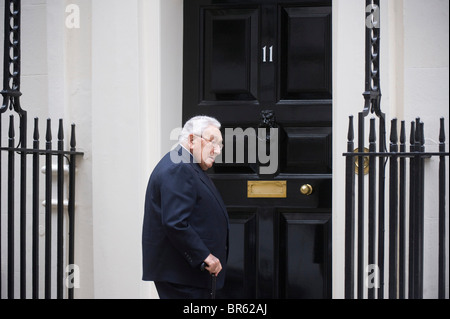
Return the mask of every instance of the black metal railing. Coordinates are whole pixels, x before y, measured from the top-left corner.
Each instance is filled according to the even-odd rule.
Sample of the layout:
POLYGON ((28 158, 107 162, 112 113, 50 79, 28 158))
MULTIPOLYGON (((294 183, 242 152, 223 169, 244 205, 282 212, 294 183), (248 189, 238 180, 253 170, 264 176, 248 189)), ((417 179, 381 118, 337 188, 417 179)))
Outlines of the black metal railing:
POLYGON ((54 149, 52 142, 51 120, 48 118, 45 138, 45 148, 40 148, 39 120, 35 117, 34 124, 32 149, 27 147, 27 113, 20 105, 20 32, 21 4, 20 0, 5 0, 5 22, 3 84, 3 102, 0 109, 0 263, 0 272, 6 276, 0 276, 0 298, 73 298, 75 287, 68 273, 74 264, 75 206, 75 171, 76 157, 84 153, 76 152, 75 125, 71 126, 70 151, 64 151, 64 134, 63 119, 59 120, 57 144, 54 149), (43 218, 39 218, 41 214, 40 191, 40 174, 42 161, 44 163, 45 185, 44 194, 45 198, 43 218), (52 200, 53 176, 53 162, 56 162, 56 200, 52 200), (43 245, 40 239, 40 226, 44 226, 45 239, 43 245), (16 116, 19 122, 19 136, 16 135, 16 116), (3 126, 5 128, 7 143, 3 144, 3 126), (41 251, 44 253, 44 260, 40 260, 41 251), (44 283, 43 290, 40 286, 41 278, 44 283), (8 119, 4 116, 7 112, 11 112, 8 119), (52 219, 56 219, 56 226, 52 225, 52 219), (31 174, 27 170, 31 164, 31 174), (1 226, 6 219, 6 227, 1 226), (6 165, 2 164, 5 157, 6 165), (44 225, 39 224, 43 219, 44 225), (43 264, 44 271, 40 270, 43 264))
POLYGON ((438 298, 445 298, 445 292, 448 253, 446 245, 446 226, 448 222, 448 210, 445 201, 447 183, 445 170, 446 158, 450 155, 445 150, 445 133, 444 118, 440 120, 439 152, 425 152, 424 124, 418 118, 411 123, 409 153, 406 144, 407 138, 405 121, 401 121, 400 138, 398 134, 397 119, 391 119, 389 152, 386 146, 386 123, 385 114, 381 112, 380 67, 380 0, 366 0, 366 73, 363 111, 358 114, 358 146, 355 150, 353 115, 349 120, 347 152, 343 154, 346 158, 345 241, 345 298, 385 298, 385 282, 388 282, 388 298, 422 298, 424 283, 423 267, 424 263, 424 213, 425 193, 428 199, 433 195, 425 189, 425 176, 434 172, 425 170, 425 161, 439 156, 439 171, 436 177, 439 191, 435 198, 439 203, 439 230, 435 240, 439 246, 439 256, 436 262, 439 273, 438 298), (375 128, 376 118, 370 118, 368 148, 365 148, 365 119, 370 112, 375 113, 379 122, 378 135, 375 128), (388 175, 388 194, 386 194, 386 171, 388 175), (369 174, 366 182, 365 174, 369 174), (387 268, 388 280, 385 275, 387 268), (406 170, 409 164, 409 174, 406 170))
POLYGON ((388 298, 422 298, 424 282, 423 270, 424 260, 424 212, 425 194, 430 201, 433 195, 439 204, 439 227, 436 237, 436 242, 439 246, 439 256, 435 263, 439 273, 438 298, 445 298, 445 287, 447 270, 448 248, 446 244, 446 224, 448 224, 448 208, 445 204, 446 189, 448 182, 445 170, 446 158, 450 155, 445 150, 445 133, 444 119, 440 120, 439 152, 426 152, 424 144, 424 124, 418 119, 411 123, 410 148, 407 152, 405 121, 401 122, 399 145, 397 126, 397 119, 392 119, 389 151, 376 151, 375 119, 370 120, 369 152, 354 151, 354 139, 353 117, 349 117, 348 150, 344 155, 346 159, 346 227, 345 272, 345 298, 365 298, 367 292, 367 298, 384 298, 385 273, 388 269, 388 298), (427 193, 424 186, 425 174, 429 174, 425 169, 425 161, 435 157, 439 157, 439 171, 435 179, 438 193, 427 193), (384 194, 377 193, 376 184, 385 186, 385 167, 389 167, 388 175, 389 187, 387 203, 384 194), (364 169, 368 170, 368 191, 365 191, 364 169), (381 164, 382 170, 377 173, 376 160, 381 164), (355 181, 356 172, 358 175, 358 188, 355 181), (388 250, 386 253, 386 242, 387 238, 388 250), (368 201, 364 199, 368 192, 368 201), (369 284, 370 278, 375 282, 369 284), (409 165, 409 175, 406 173, 409 165), (369 165, 364 167, 364 162, 369 165), (368 221, 364 222, 367 215, 368 221), (354 249, 357 244, 358 250, 354 249), (385 255, 388 259, 386 264, 385 255), (356 189, 358 194, 356 199, 356 189))

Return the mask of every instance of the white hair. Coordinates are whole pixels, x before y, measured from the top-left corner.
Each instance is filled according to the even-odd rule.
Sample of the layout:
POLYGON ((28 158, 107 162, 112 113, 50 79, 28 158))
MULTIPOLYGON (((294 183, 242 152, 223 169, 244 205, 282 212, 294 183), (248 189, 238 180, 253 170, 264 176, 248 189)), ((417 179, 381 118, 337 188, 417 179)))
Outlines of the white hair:
POLYGON ((184 142, 188 140, 190 134, 199 135, 197 136, 202 136, 204 130, 210 126, 213 126, 219 129, 222 127, 219 121, 212 117, 201 115, 200 116, 196 116, 188 120, 185 124, 180 134, 178 139, 180 143, 184 142))

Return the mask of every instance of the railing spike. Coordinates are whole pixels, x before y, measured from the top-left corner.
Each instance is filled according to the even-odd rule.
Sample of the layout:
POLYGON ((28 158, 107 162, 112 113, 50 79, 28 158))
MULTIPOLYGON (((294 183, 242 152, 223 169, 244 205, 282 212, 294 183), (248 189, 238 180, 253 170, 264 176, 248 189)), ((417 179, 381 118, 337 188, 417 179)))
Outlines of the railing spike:
POLYGON ((398 140, 397 125, 397 119, 395 118, 391 120, 391 131, 390 140, 392 144, 397 144, 398 140))
POLYGON ((405 121, 401 121, 400 138, 400 142, 401 144, 405 144, 406 142, 406 134, 405 121))
POLYGON ((51 120, 49 117, 47 120, 46 140, 47 142, 51 142, 52 140, 51 124, 51 120))
POLYGON ((425 137, 424 126, 424 122, 420 122, 420 143, 423 147, 425 143, 425 137))
POLYGON ((71 138, 70 143, 71 151, 75 151, 76 144, 75 129, 75 124, 72 124, 71 127, 71 138))
POLYGON ((63 121, 63 119, 59 119, 59 123, 58 136, 58 140, 61 141, 64 139, 63 121))
POLYGON ((440 118, 440 129, 439 140, 441 143, 445 143, 445 120, 442 116, 442 118, 440 118))
POLYGON ((349 116, 349 120, 348 135, 348 141, 350 141, 350 142, 354 140, 354 129, 353 120, 353 116, 349 116))
POLYGON ((36 141, 38 141, 40 136, 39 135, 39 130, 38 125, 39 119, 36 117, 34 120, 34 128, 33 139, 36 141))
POLYGON ((414 145, 415 141, 415 122, 413 121, 411 121, 410 139, 410 145, 414 145))
POLYGON ((415 134, 414 141, 416 142, 420 142, 420 118, 418 117, 416 118, 415 129, 415 134))

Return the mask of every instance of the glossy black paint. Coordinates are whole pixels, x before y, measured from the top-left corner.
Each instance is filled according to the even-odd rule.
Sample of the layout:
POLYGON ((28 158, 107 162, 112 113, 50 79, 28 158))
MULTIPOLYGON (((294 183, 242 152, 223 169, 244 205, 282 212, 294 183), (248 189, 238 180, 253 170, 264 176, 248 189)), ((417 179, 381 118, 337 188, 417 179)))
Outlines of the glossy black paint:
POLYGON ((224 289, 217 293, 217 298, 331 298, 331 175, 332 171, 331 150, 332 89, 331 84, 331 1, 297 1, 258 0, 231 1, 189 0, 184 2, 184 69, 183 92, 183 123, 196 114, 204 114, 216 117, 221 122, 225 146, 221 163, 216 163, 209 173, 225 202, 230 216, 230 249, 227 278, 224 289), (238 162, 235 155, 233 163, 225 162, 227 152, 237 153, 237 137, 231 150, 227 144, 225 129, 269 127, 279 128, 278 147, 279 166, 275 174, 261 175, 258 170, 258 163, 249 162, 247 148, 251 135, 240 142, 246 151, 243 163, 238 162), (247 184, 248 180, 287 180, 287 198, 247 198, 247 184), (309 196, 300 194, 300 187, 305 184, 311 184, 315 192, 309 196))
POLYGON ((235 125, 237 121, 241 126, 258 124, 261 110, 274 109, 279 123, 294 126, 331 126, 331 1, 225 1, 196 0, 185 3, 183 111, 183 121, 197 114, 216 114, 224 125, 235 125))

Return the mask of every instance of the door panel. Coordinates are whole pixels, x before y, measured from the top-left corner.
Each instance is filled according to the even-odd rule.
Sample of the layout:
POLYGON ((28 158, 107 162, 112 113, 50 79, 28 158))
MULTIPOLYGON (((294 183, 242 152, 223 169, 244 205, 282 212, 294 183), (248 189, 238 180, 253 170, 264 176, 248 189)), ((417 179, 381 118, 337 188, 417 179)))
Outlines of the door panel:
POLYGON ((204 32, 205 36, 200 49, 204 56, 203 65, 204 71, 201 75, 201 81, 203 85, 203 95, 202 102, 256 100, 258 99, 258 72, 257 68, 258 54, 258 9, 232 9, 223 8, 219 9, 204 9, 204 32))
POLYGON ((330 297, 331 293, 328 277, 331 270, 331 250, 329 249, 331 240, 331 214, 322 214, 317 212, 311 213, 293 213, 279 212, 280 221, 279 232, 279 259, 280 263, 279 270, 279 298, 311 298, 318 299, 330 297))
POLYGON ((230 223, 230 230, 229 247, 232 252, 229 256, 227 264, 227 276, 226 287, 222 290, 218 292, 218 298, 236 298, 240 299, 247 298, 256 298, 256 274, 254 270, 256 267, 256 249, 258 245, 257 230, 257 221, 258 217, 256 212, 256 208, 249 208, 247 207, 245 211, 228 207, 230 223))
POLYGON ((279 74, 280 80, 280 100, 304 100, 331 99, 332 95, 331 88, 331 36, 330 32, 331 18, 331 7, 305 7, 281 6, 280 11, 280 24, 281 54, 282 60, 279 74))
POLYGON ((224 288, 216 294, 220 298, 331 298, 331 181, 332 175, 331 148, 332 116, 331 55, 331 0, 184 0, 183 123, 193 116, 203 114, 215 117, 221 122, 225 146, 222 156, 208 173, 222 196, 230 215, 230 239, 227 277, 224 288), (277 146, 275 150, 278 166, 276 172, 266 175, 259 170, 263 163, 250 160, 259 147, 255 133, 259 128, 268 126, 278 128, 277 146), (226 129, 240 129, 244 136, 225 134, 226 129), (243 154, 237 155, 239 149, 244 149, 243 154), (264 191, 258 193, 258 186, 264 191), (256 149, 248 146, 256 144, 256 149))
POLYGON ((218 298, 331 298, 331 180, 325 175, 312 174, 299 177, 295 175, 279 175, 275 181, 286 181, 286 198, 248 198, 248 181, 261 181, 253 175, 245 174, 211 174, 212 179, 226 203, 230 218, 230 256, 228 260, 228 271, 225 287, 217 294, 218 298), (313 192, 309 195, 301 194, 302 185, 311 185, 313 192))
POLYGON ((286 162, 284 171, 300 173, 304 172, 315 173, 327 173, 331 172, 331 127, 289 127, 285 129, 287 137, 285 154, 286 162))

